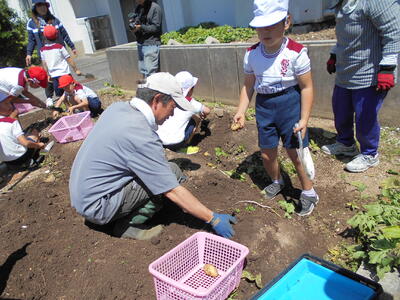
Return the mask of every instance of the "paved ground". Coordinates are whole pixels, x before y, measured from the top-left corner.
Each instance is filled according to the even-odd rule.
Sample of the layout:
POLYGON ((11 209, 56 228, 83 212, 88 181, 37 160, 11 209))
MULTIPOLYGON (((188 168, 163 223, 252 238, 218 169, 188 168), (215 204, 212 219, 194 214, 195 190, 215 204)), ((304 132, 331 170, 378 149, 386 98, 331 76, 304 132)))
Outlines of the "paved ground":
MULTIPOLYGON (((92 55, 84 55, 74 58, 77 65, 83 74, 93 74, 95 77, 95 79, 90 81, 83 76, 80 77, 76 76, 76 80, 81 81, 85 85, 95 90, 103 88, 105 82, 111 82, 111 77, 106 55, 105 51, 99 51, 92 55)), ((29 89, 35 95, 41 99, 46 100, 44 89, 29 89)))

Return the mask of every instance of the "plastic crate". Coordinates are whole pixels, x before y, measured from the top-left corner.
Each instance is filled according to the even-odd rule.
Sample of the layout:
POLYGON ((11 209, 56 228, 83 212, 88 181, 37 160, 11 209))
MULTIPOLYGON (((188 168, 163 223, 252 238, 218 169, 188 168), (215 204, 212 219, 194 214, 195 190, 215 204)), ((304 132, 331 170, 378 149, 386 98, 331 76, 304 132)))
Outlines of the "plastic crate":
POLYGON ((377 283, 369 279, 317 257, 308 254, 304 254, 274 279, 250 300, 287 300, 291 299, 304 300, 316 299, 321 300, 368 300, 377 299, 382 292, 382 287, 377 283))
POLYGON ((17 109, 19 114, 22 114, 30 111, 36 108, 29 103, 15 103, 13 104, 16 109, 17 109))
POLYGON ((65 143, 80 140, 85 138, 93 127, 94 125, 90 117, 90 111, 86 111, 81 113, 80 113, 62 117, 49 129, 49 131, 59 143, 65 143))
POLYGON ((149 269, 154 278, 156 294, 158 300, 217 299, 226 299, 231 292, 239 285, 245 258, 249 252, 248 248, 240 244, 224 238, 209 233, 199 232, 187 239, 154 262, 150 264, 149 269), (213 264, 217 269, 220 276, 216 277, 208 276, 203 270, 204 264, 213 264))

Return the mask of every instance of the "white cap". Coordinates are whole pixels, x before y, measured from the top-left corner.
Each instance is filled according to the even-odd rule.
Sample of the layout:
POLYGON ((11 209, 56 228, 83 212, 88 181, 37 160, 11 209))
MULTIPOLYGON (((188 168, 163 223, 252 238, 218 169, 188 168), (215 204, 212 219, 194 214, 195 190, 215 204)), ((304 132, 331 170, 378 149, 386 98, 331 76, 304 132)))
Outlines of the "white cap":
POLYGON ((146 82, 137 86, 140 88, 148 88, 170 96, 171 96, 178 106, 182 109, 188 111, 195 111, 194 107, 190 103, 190 102, 186 100, 181 87, 177 80, 176 80, 174 76, 167 72, 158 72, 160 73, 155 73, 146 78, 146 82))
POLYGON ((3 102, 7 97, 8 99, 9 95, 5 93, 0 91, 0 102, 3 102))
POLYGON ((288 14, 288 10, 289 0, 254 0, 254 19, 248 24, 252 27, 265 27, 273 25, 283 20, 288 14))
POLYGON ((182 71, 178 73, 175 76, 176 79, 182 88, 183 90, 183 95, 186 96, 187 96, 188 92, 197 84, 198 80, 198 78, 193 76, 192 74, 186 71, 182 71))

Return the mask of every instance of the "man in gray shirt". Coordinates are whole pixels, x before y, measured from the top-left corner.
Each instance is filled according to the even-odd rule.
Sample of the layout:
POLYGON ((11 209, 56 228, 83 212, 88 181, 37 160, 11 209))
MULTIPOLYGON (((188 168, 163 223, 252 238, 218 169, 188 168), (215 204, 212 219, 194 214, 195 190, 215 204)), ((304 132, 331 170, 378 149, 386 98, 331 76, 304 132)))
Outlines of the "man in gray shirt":
POLYGON ((178 205, 185 211, 210 224, 216 233, 224 237, 232 237, 234 233, 231 223, 236 223, 236 219, 230 215, 214 213, 202 204, 199 200, 180 184, 185 178, 178 166, 167 161, 161 141, 156 133, 157 127, 173 114, 173 110, 177 105, 184 110, 193 110, 192 106, 184 97, 180 86, 174 77, 168 73, 155 73, 147 78, 145 82, 138 87, 136 97, 129 102, 118 102, 111 105, 102 115, 82 145, 78 152, 72 167, 69 185, 72 206, 89 221, 96 224, 105 224, 115 221, 114 234, 118 236, 137 239, 149 239, 163 231, 161 225, 152 227, 145 224, 162 206, 165 196, 178 205))
POLYGON ((136 37, 138 52, 138 64, 139 70, 143 77, 145 78, 159 70, 159 54, 161 42, 162 26, 162 11, 159 5, 151 0, 136 0, 137 6, 134 13, 129 15, 129 27, 136 37))

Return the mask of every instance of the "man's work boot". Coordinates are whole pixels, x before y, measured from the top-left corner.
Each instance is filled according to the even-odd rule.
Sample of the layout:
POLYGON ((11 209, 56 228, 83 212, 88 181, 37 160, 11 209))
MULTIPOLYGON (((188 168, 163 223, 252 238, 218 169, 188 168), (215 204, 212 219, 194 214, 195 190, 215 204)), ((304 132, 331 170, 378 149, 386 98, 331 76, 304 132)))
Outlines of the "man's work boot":
POLYGON ((113 231, 113 235, 118 237, 125 238, 129 238, 139 240, 149 240, 159 235, 163 230, 163 225, 158 225, 154 226, 141 224, 133 225, 129 224, 130 219, 123 218, 116 221, 113 231))

